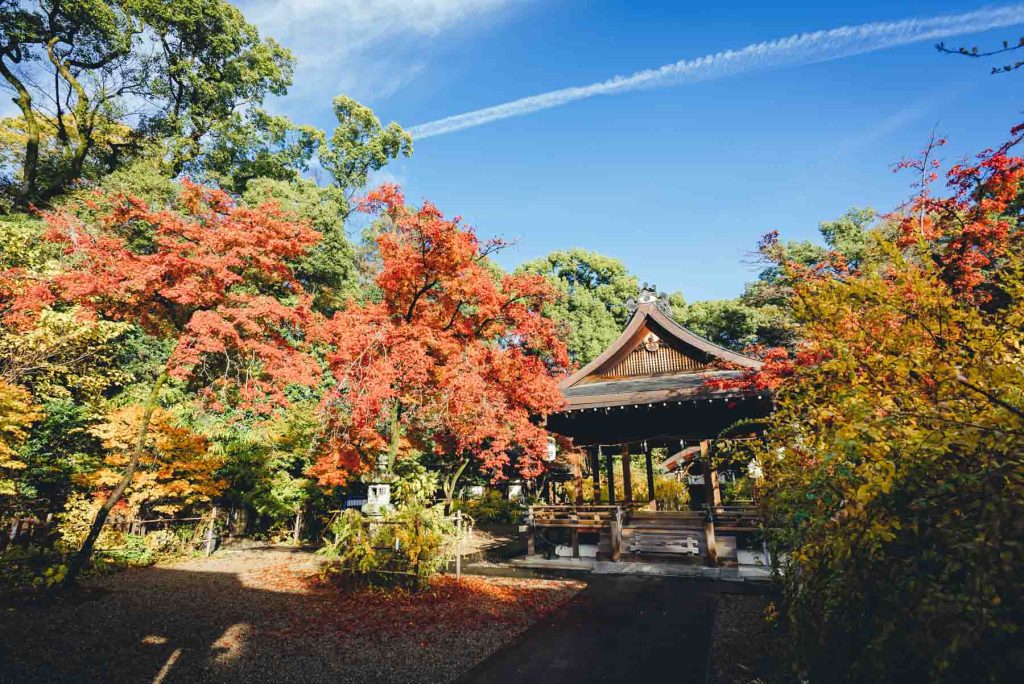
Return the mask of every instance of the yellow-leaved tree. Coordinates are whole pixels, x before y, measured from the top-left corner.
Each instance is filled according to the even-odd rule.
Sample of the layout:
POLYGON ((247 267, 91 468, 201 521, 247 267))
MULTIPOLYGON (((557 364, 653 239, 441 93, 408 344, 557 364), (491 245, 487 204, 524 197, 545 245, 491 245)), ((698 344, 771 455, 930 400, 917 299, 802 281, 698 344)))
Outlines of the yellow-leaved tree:
MULTIPOLYGON (((1024 160, 1007 155, 1008 147, 981 155, 977 164, 952 167, 947 176, 951 193, 935 197, 928 188, 937 168, 930 155, 904 165, 921 172, 920 194, 890 219, 888 229, 874 234, 880 258, 852 267, 837 255, 810 269, 782 263, 792 284, 791 305, 802 336, 795 354, 772 351, 764 368, 740 381, 748 386, 774 389, 776 409, 763 440, 751 452, 763 472, 764 511, 777 549, 782 552, 786 609, 797 676, 812 682, 1009 681, 1023 669, 1024 565, 1024 232, 1021 219, 1024 160)), ((781 254, 771 238, 762 245, 766 255, 781 254)))

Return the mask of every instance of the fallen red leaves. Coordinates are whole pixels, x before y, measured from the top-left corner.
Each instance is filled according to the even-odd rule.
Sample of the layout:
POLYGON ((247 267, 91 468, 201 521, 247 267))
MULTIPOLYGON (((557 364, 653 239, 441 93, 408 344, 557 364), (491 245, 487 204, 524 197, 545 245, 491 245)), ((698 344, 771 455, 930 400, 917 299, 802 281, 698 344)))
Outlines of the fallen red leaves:
POLYGON ((428 588, 417 592, 394 589, 344 589, 310 571, 279 566, 248 573, 244 577, 245 584, 252 588, 296 594, 295 611, 273 631, 282 638, 331 633, 341 636, 405 636, 420 634, 425 639, 435 639, 442 633, 452 635, 488 624, 506 625, 513 631, 549 614, 576 594, 585 584, 573 581, 473 577, 437 576, 428 588))

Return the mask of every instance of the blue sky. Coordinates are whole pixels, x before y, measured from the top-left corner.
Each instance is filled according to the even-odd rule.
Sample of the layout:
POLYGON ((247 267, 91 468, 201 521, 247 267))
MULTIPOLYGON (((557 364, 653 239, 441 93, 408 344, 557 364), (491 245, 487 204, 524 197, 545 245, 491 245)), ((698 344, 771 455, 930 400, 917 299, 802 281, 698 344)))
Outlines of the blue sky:
MULTIPOLYGON (((858 205, 890 210, 908 196, 909 177, 891 174, 890 164, 922 147, 933 128, 951 140, 942 155, 951 161, 1003 140, 1010 126, 1024 119, 1020 74, 988 76, 989 63, 937 54, 932 40, 826 62, 759 71, 707 81, 598 97, 417 141, 414 157, 391 164, 380 179, 400 182, 410 200, 430 199, 447 213, 461 215, 484 236, 497 235, 518 243, 498 259, 507 268, 556 249, 583 247, 619 257, 641 278, 694 300, 736 296, 753 276, 748 254, 762 233, 778 229, 786 239, 816 237, 818 224, 858 205)), ((249 18, 298 54, 301 63, 291 93, 270 106, 302 122, 331 128, 330 98, 344 91, 372 107, 384 122, 395 120, 407 127, 519 98, 800 33, 854 24, 961 13, 997 5, 957 2, 762 3, 588 2, 581 0, 254 0, 239 3, 249 18)), ((952 38, 949 43, 990 46, 1024 34, 1023 26, 952 38)))

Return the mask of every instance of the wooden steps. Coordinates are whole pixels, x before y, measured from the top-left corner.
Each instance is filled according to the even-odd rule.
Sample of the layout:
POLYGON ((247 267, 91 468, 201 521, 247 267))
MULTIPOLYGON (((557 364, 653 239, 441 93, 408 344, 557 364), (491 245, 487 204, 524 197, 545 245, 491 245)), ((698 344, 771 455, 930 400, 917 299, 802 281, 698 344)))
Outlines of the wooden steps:
POLYGON ((707 555, 707 547, 704 529, 704 516, 702 512, 682 511, 662 512, 634 511, 624 526, 622 533, 622 548, 624 553, 639 557, 651 555, 699 558, 707 555))

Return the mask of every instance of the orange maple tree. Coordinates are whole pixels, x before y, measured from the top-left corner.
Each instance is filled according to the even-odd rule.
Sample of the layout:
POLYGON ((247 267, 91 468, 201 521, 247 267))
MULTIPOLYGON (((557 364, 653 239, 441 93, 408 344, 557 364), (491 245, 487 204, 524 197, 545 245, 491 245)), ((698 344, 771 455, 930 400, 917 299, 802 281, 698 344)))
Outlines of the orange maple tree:
POLYGON ((553 322, 541 315, 541 308, 556 295, 541 276, 498 274, 487 262, 488 256, 505 245, 499 241, 482 241, 457 218, 448 220, 431 203, 409 209, 399 188, 385 184, 362 201, 361 209, 385 217, 390 225, 376 239, 383 267, 376 279, 382 301, 339 311, 325 327, 331 350, 326 360, 337 383, 323 400, 328 422, 324 452, 312 469, 323 484, 342 484, 351 474, 366 470, 385 454, 390 465, 410 443, 463 465, 477 458, 481 469, 499 481, 513 469, 528 478, 542 473, 547 434, 536 418, 558 408, 562 402, 556 379, 569 363, 566 349, 553 322))
MULTIPOLYGON (((143 457, 145 467, 138 472, 115 509, 134 517, 139 516, 143 510, 173 515, 185 507, 201 502, 208 502, 223 491, 228 482, 217 477, 217 469, 224 464, 224 458, 210 453, 207 440, 189 429, 174 424, 172 415, 164 409, 156 408, 151 419, 143 457)), ((96 492, 107 493, 120 482, 125 468, 130 461, 136 444, 138 427, 144 407, 134 404, 114 411, 100 424, 92 428, 91 432, 102 440, 106 451, 103 468, 87 476, 87 481, 96 492)))
POLYGON ((96 196, 74 211, 65 210, 43 214, 47 227, 45 239, 60 246, 65 264, 56 275, 39 275, 11 269, 3 274, 4 319, 8 325, 31 326, 42 308, 74 306, 86 317, 135 323, 150 334, 171 341, 174 349, 156 377, 139 418, 136 440, 121 478, 112 486, 79 553, 70 562, 66 583, 72 583, 89 556, 108 514, 132 482, 147 443, 147 435, 161 387, 171 376, 187 383, 214 406, 232 404, 260 413, 287 402, 283 390, 290 384, 314 385, 320 376, 319 366, 305 348, 306 330, 315 325, 309 299, 289 265, 319 241, 321 235, 305 225, 291 221, 272 204, 252 209, 238 206, 224 193, 186 182, 174 209, 154 211, 140 200, 129 197, 96 196))

